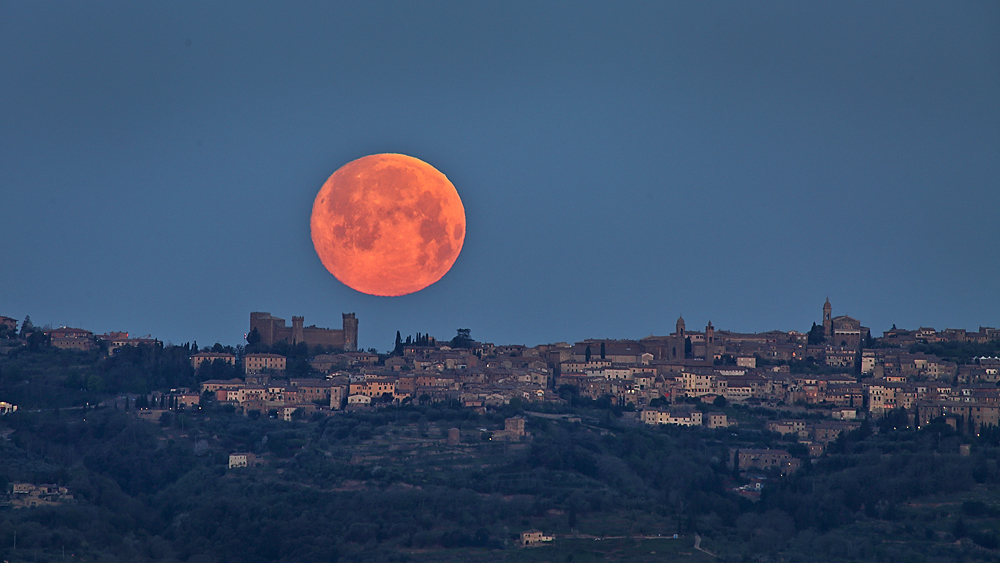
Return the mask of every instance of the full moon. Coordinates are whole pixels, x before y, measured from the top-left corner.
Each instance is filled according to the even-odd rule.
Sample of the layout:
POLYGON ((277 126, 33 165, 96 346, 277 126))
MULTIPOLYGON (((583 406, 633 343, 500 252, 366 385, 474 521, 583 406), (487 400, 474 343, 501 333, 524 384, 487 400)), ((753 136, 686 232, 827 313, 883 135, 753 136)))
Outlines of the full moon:
POLYGON ((464 207, 456 189, 443 173, 421 160, 401 154, 378 154, 360 158, 341 167, 325 183, 315 198, 310 222, 312 242, 324 267, 344 284, 363 293, 381 296, 399 296, 417 292, 438 281, 449 271, 462 249, 466 228, 464 207))

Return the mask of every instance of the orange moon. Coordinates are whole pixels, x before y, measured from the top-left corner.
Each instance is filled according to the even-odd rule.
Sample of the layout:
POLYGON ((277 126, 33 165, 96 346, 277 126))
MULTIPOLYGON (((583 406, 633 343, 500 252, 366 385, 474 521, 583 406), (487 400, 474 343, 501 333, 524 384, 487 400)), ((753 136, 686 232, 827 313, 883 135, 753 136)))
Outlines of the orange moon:
POLYGON ((438 281, 449 271, 462 249, 466 230, 466 221, 464 207, 456 189, 443 173, 421 160, 401 154, 378 154, 360 158, 341 167, 325 183, 315 198, 310 221, 312 241, 322 263, 339 281, 360 292, 380 296, 399 296, 417 292, 438 281))

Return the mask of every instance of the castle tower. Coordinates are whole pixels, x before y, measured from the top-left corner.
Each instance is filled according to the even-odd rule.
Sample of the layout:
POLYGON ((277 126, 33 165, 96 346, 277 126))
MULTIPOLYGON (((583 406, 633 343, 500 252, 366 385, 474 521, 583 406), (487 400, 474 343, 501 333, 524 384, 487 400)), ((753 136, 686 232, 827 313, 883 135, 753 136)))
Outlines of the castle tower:
POLYGON ((261 343, 268 346, 273 345, 275 341, 275 326, 276 322, 280 321, 280 326, 284 326, 284 320, 272 316, 266 312, 250 312, 250 330, 257 329, 258 333, 261 338, 261 343))
POLYGON ((355 313, 343 313, 343 323, 344 349, 347 351, 357 351, 358 339, 358 322, 355 313))
POLYGON ((294 345, 305 341, 303 328, 304 326, 304 316, 292 316, 292 340, 291 344, 294 345))
POLYGON ((827 339, 832 341, 833 336, 832 317, 832 307, 828 298, 827 298, 823 308, 823 319, 824 335, 827 339))

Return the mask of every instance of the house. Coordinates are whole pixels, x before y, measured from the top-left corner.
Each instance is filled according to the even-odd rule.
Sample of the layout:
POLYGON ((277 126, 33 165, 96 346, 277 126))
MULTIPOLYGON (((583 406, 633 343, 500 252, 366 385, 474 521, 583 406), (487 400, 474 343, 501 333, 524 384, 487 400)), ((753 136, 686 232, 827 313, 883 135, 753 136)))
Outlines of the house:
POLYGON ((248 452, 238 452, 229 454, 229 469, 252 466, 256 464, 256 455, 248 452))
POLYGON ((776 449, 740 449, 731 451, 732 460, 738 462, 738 467, 741 471, 748 469, 778 469, 782 474, 791 473, 798 469, 800 465, 800 460, 792 457, 786 450, 776 449))
POLYGON ((798 434, 806 431, 806 422, 803 420, 780 420, 778 421, 769 421, 766 425, 767 430, 779 433, 783 435, 790 434, 798 434))
POLYGON ((193 369, 197 370, 202 363, 207 362, 210 364, 216 360, 221 360, 235 366, 235 355, 226 353, 206 352, 200 352, 190 357, 193 369))
POLYGON ((686 411, 681 410, 665 411, 653 409, 647 409, 642 411, 641 416, 642 423, 653 425, 658 424, 673 424, 685 426, 701 426, 703 421, 703 417, 701 412, 696 410, 686 411))
POLYGON ((703 417, 705 424, 708 428, 727 428, 729 425, 726 413, 716 412, 710 412, 703 417))
POLYGON ((378 361, 379 358, 377 354, 366 352, 347 352, 341 355, 345 359, 347 364, 352 366, 361 365, 375 365, 378 361))
POLYGON ((197 393, 180 393, 175 395, 177 407, 188 408, 198 406, 200 405, 201 396, 197 393))
POLYGON ((550 542, 554 541, 554 536, 543 534, 545 533, 537 530, 529 530, 521 533, 520 537, 522 546, 527 547, 539 544, 543 542, 550 542))
POLYGON ((237 378, 226 380, 207 380, 201 383, 200 390, 203 393, 207 392, 214 393, 220 389, 231 390, 237 390, 245 385, 244 381, 237 378))
POLYGON ((857 417, 857 409, 850 407, 841 407, 839 408, 834 408, 831 413, 832 418, 835 420, 855 420, 857 417))
POLYGON ((246 374, 259 373, 265 370, 277 372, 284 372, 286 368, 286 357, 275 354, 248 354, 243 357, 244 369, 246 374))
POLYGON ((504 430, 493 433, 492 440, 498 440, 519 441, 525 434, 525 419, 518 417, 514 417, 505 419, 505 426, 504 430))
POLYGON ((330 388, 330 408, 334 410, 340 410, 342 407, 345 399, 348 395, 348 385, 332 385, 330 388))
POLYGON ((309 415, 317 411, 317 405, 313 403, 301 403, 297 404, 282 406, 279 413, 282 420, 288 422, 292 420, 295 412, 301 409, 302 415, 309 415))
POLYGON ((82 329, 63 327, 55 329, 45 330, 44 334, 50 338, 50 342, 53 347, 70 350, 89 351, 98 348, 92 332, 82 329))
POLYGON ((303 402, 311 402, 320 401, 325 403, 329 401, 330 397, 331 387, 330 383, 324 380, 310 379, 291 379, 289 383, 299 391, 299 400, 303 402))
POLYGON ((107 344, 107 352, 109 355, 114 353, 125 346, 152 346, 161 345, 160 341, 148 335, 142 337, 130 338, 128 332, 114 331, 97 336, 96 339, 107 344))
POLYGON ((959 430, 963 432, 978 433, 984 425, 1000 426, 1000 405, 977 402, 962 402, 939 401, 917 404, 917 423, 920 428, 940 417, 953 420, 956 427, 960 424, 965 425, 959 430))
POLYGON ((834 441, 842 434, 856 430, 861 426, 861 422, 839 421, 827 422, 818 423, 813 426, 814 441, 824 444, 834 441))
POLYGON ((349 396, 360 395, 364 395, 371 398, 380 398, 383 394, 387 393, 391 395, 395 393, 395 380, 388 378, 380 378, 376 377, 361 381, 353 382, 349 385, 349 396))

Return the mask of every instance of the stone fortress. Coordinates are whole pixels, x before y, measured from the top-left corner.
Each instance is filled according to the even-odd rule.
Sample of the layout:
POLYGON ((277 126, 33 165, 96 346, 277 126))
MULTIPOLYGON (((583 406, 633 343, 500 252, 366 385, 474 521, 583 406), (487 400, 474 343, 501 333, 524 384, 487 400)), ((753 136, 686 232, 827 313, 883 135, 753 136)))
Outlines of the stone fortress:
POLYGON ((261 338, 261 343, 269 346, 281 341, 286 341, 292 345, 303 342, 311 346, 320 345, 350 351, 357 351, 358 333, 358 321, 354 313, 343 313, 343 329, 320 328, 314 325, 304 326, 304 316, 292 316, 292 327, 286 326, 284 319, 273 316, 267 312, 250 312, 250 328, 251 332, 256 328, 261 338))

